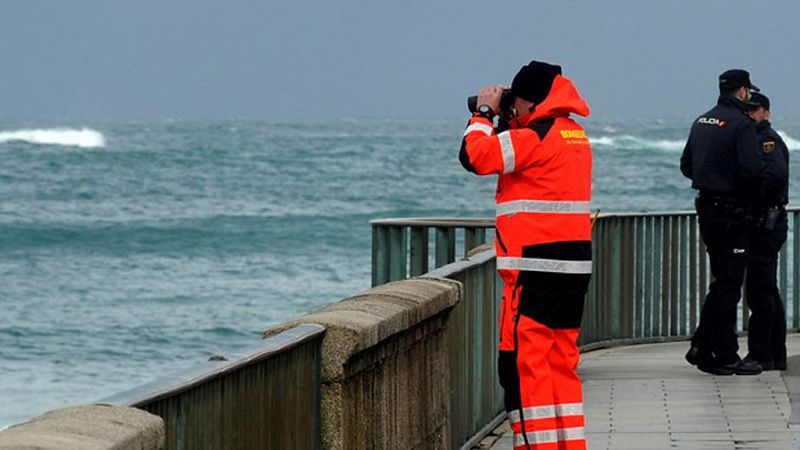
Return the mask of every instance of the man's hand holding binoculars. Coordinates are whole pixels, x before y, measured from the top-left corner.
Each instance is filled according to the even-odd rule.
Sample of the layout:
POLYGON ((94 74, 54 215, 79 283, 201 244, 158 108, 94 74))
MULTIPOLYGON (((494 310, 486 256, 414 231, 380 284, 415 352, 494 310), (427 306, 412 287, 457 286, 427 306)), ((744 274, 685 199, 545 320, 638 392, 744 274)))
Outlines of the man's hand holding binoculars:
POLYGON ((494 114, 500 113, 500 105, 504 90, 506 90, 510 87, 502 85, 487 85, 480 90, 478 94, 477 105, 480 109, 480 105, 487 105, 490 107, 494 114))

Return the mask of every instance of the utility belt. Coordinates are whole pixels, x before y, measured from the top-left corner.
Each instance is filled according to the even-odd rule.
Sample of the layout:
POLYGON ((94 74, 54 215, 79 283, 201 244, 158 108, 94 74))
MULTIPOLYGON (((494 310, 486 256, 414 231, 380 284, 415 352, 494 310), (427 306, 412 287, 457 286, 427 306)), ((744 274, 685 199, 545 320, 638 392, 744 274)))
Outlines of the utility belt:
POLYGON ((707 207, 711 206, 728 210, 745 210, 752 209, 752 204, 739 198, 702 191, 695 197, 695 205, 698 212, 701 207, 707 207))
POLYGON ((695 199, 695 206, 698 213, 703 209, 707 210, 711 208, 727 215, 742 217, 748 220, 755 220, 756 227, 768 230, 774 230, 781 217, 785 217, 786 211, 785 206, 781 204, 763 207, 764 206, 755 206, 748 202, 732 197, 701 192, 695 199))

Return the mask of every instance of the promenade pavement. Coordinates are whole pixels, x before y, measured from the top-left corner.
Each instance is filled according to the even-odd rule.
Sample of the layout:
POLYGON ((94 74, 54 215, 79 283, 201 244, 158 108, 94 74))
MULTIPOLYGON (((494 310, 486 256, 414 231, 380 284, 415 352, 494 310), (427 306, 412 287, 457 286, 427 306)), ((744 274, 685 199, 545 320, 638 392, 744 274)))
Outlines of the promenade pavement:
MULTIPOLYGON (((697 450, 714 449, 800 449, 800 425, 788 425, 792 410, 786 382, 780 372, 771 371, 755 376, 712 376, 699 371, 684 360, 688 342, 619 347, 584 353, 578 370, 583 380, 587 443, 588 448, 616 450, 679 449, 697 450)), ((512 449, 512 437, 506 421, 476 448, 512 449)), ((790 359, 790 370, 783 375, 799 375, 794 356, 800 354, 800 335, 793 334, 787 337, 790 359)), ((746 354, 746 341, 740 338, 740 354, 746 354)), ((787 377, 789 387, 799 378, 787 377)))

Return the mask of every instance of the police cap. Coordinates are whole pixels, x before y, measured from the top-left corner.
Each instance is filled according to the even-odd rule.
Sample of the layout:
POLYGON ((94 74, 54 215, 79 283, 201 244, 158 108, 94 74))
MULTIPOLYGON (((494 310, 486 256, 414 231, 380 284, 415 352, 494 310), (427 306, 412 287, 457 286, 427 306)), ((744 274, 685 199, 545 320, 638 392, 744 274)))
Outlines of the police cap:
POLYGON ((767 96, 758 92, 751 93, 751 99, 748 101, 750 109, 757 109, 761 107, 767 110, 771 109, 770 108, 770 102, 767 96))
POLYGON ((747 87, 754 91, 758 92, 759 90, 756 86, 751 83, 749 74, 746 70, 738 69, 732 69, 726 71, 719 76, 719 87, 721 92, 730 92, 742 87, 747 87))

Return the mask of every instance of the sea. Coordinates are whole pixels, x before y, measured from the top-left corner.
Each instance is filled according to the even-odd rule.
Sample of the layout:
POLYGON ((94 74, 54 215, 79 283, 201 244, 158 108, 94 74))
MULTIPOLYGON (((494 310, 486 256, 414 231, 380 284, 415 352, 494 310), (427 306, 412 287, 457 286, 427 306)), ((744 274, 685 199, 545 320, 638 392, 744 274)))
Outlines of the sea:
MULTIPOLYGON (((257 342, 265 328, 365 290, 370 286, 371 220, 402 217, 493 217, 494 177, 478 177, 463 170, 457 158, 466 117, 430 119, 346 119, 312 122, 276 122, 249 120, 112 122, 0 121, 0 428, 60 407, 91 402, 257 342)), ((694 193, 677 168, 692 117, 656 119, 583 119, 593 147, 593 212, 691 210, 694 193)), ((800 119, 772 121, 791 149, 791 173, 800 173, 800 119)), ((800 199, 797 182, 791 185, 791 199, 800 199)))

